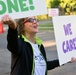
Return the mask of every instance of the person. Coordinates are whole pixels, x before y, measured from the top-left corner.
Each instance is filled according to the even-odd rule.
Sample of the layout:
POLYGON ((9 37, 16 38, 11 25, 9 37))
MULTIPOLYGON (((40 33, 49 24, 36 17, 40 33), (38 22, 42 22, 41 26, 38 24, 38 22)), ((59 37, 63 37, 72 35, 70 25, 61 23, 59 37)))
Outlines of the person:
MULTIPOLYGON (((7 42, 7 47, 8 49, 11 53, 11 71, 10 75, 47 75, 47 71, 59 66, 59 61, 58 59, 49 61, 47 61, 45 50, 45 49, 42 43, 41 39, 39 39, 36 35, 36 34, 38 31, 38 21, 34 16, 23 18, 21 18, 17 20, 13 20, 9 15, 6 15, 2 17, 1 21, 3 24, 7 24, 9 28, 8 27, 7 42)), ((71 62, 75 61, 75 58, 71 58, 73 59, 69 62, 71 62)))

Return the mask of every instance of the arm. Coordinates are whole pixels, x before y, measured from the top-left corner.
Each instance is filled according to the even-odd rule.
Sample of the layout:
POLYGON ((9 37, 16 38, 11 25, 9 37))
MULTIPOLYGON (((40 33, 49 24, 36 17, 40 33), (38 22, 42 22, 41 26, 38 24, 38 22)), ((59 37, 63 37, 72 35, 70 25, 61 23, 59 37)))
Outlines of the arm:
POLYGON ((54 68, 59 66, 59 60, 47 61, 47 59, 45 49, 43 45, 40 46, 42 46, 41 49, 40 49, 45 58, 47 65, 47 69, 49 70, 54 69, 54 68))
POLYGON ((16 21, 12 19, 12 18, 7 15, 6 15, 2 18, 1 22, 4 24, 8 25, 9 29, 8 28, 7 41, 7 46, 8 50, 15 54, 18 54, 19 52, 19 51, 18 48, 19 50, 18 46, 19 48, 18 44, 19 46, 18 39, 18 33, 16 27, 17 29, 17 26, 16 21))
POLYGON ((55 60, 51 61, 47 61, 47 69, 49 70, 54 69, 54 68, 59 66, 59 60, 55 60))
MULTIPOLYGON (((47 62, 47 69, 50 70, 56 68, 54 67, 59 67, 59 60, 57 59, 58 60, 48 61, 47 62)), ((76 58, 74 57, 73 56, 69 62, 70 63, 72 63, 76 61, 76 58)), ((64 65, 64 64, 63 63, 63 65, 64 65)))
POLYGON ((59 60, 47 61, 46 54, 45 50, 43 45, 40 46, 42 46, 41 49, 40 49, 45 58, 47 65, 47 69, 49 70, 54 69, 54 68, 59 66, 59 60))
POLYGON ((19 48, 18 44, 19 46, 18 41, 18 33, 16 29, 13 29, 9 27, 7 37, 7 46, 8 50, 15 54, 19 54, 19 53, 18 46, 19 48))

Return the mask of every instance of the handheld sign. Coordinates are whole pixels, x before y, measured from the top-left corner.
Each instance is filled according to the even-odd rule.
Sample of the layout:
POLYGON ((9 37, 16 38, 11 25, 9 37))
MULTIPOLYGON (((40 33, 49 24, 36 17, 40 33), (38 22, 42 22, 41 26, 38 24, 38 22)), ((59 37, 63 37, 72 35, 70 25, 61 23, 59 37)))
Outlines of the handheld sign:
POLYGON ((59 59, 60 65, 64 64, 71 60, 71 57, 76 57, 76 15, 72 16, 65 16, 53 17, 53 22, 55 34, 57 49, 59 59))
POLYGON ((57 16, 59 16, 59 12, 58 8, 52 8, 48 9, 48 16, 52 17, 57 16))
POLYGON ((0 0, 0 20, 2 16, 6 14, 8 14, 14 19, 26 17, 31 16, 39 15, 43 14, 47 14, 47 11, 46 4, 45 0, 0 0))

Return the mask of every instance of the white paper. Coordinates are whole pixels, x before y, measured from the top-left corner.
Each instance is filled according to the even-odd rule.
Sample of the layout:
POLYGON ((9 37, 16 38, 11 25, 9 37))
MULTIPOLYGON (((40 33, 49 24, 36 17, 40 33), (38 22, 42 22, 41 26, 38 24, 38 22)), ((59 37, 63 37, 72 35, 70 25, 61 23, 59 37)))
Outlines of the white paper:
POLYGON ((53 17, 53 22, 55 35, 57 50, 59 59, 60 65, 64 64, 71 60, 72 57, 76 57, 76 15, 72 15, 74 16, 63 16, 53 17))

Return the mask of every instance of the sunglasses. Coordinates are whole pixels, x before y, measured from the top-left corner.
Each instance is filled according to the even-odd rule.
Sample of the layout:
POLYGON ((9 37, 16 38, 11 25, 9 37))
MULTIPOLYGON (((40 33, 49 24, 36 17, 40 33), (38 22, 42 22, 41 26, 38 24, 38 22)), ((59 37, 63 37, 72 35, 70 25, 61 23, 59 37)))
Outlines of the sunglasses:
POLYGON ((33 23, 34 21, 39 22, 39 20, 35 18, 33 19, 34 18, 30 18, 25 21, 24 22, 24 23, 28 22, 33 23))

